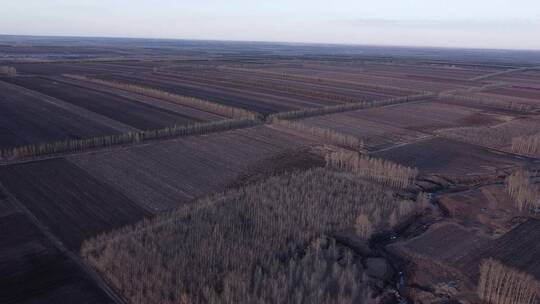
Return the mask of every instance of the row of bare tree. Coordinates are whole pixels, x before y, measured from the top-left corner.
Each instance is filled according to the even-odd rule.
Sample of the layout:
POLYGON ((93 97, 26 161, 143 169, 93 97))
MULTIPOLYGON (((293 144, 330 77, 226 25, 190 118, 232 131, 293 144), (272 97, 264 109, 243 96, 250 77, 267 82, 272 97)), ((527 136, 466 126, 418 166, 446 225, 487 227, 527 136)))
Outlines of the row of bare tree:
POLYGON ((348 172, 352 172, 359 175, 386 185, 397 188, 406 188, 414 182, 418 174, 418 170, 389 161, 362 155, 358 152, 346 151, 341 151, 333 152, 326 155, 326 162, 328 167, 344 170, 348 172))
POLYGON ((487 97, 475 96, 469 96, 450 94, 441 94, 439 97, 442 101, 470 106, 472 104, 481 105, 489 107, 494 108, 509 110, 526 113, 534 110, 534 106, 522 102, 508 99, 487 97))
POLYGON ((75 79, 124 90, 151 97, 162 99, 186 106, 205 111, 218 114, 230 118, 255 118, 260 117, 258 113, 247 110, 229 106, 201 99, 185 96, 175 94, 161 90, 144 86, 114 81, 110 81, 78 75, 73 75, 65 74, 63 76, 75 79))
POLYGON ((58 142, 30 145, 0 150, 0 160, 11 161, 34 158, 46 155, 51 155, 65 153, 79 152, 91 149, 102 148, 107 148, 119 145, 130 144, 151 140, 163 138, 178 137, 203 134, 250 126, 258 123, 258 120, 252 119, 229 119, 219 121, 181 126, 175 126, 158 129, 95 137, 86 139, 68 140, 58 142))
POLYGON ((525 136, 517 137, 512 139, 512 145, 511 150, 515 153, 535 156, 540 155, 540 133, 530 136, 525 136))
POLYGON ((323 140, 340 147, 348 148, 352 149, 356 151, 362 149, 363 145, 362 141, 355 137, 337 132, 333 130, 329 129, 310 126, 300 121, 278 120, 274 120, 271 125, 283 128, 288 129, 323 139, 323 140))
POLYGON ((540 208, 540 187, 534 184, 530 172, 521 169, 511 174, 507 179, 506 188, 507 192, 513 200, 516 207, 520 212, 533 212, 536 208, 540 208))
POLYGON ((367 101, 351 103, 347 103, 338 105, 315 108, 301 109, 269 115, 268 120, 271 121, 275 119, 297 119, 343 112, 384 106, 409 102, 426 99, 435 95, 431 93, 423 93, 421 94, 413 95, 393 98, 377 101, 367 101))
POLYGON ((487 259, 482 262, 480 269, 480 278, 477 291, 480 299, 489 304, 535 304, 540 296, 540 283, 533 278, 532 276, 507 266, 493 259, 487 259))

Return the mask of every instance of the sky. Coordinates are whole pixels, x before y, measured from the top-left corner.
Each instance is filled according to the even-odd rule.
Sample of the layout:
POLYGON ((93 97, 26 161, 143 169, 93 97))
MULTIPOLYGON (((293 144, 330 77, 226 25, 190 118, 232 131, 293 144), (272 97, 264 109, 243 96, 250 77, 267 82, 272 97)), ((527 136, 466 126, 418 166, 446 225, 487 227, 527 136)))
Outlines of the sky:
POLYGON ((514 49, 540 49, 540 0, 324 0, 127 0, 0 0, 0 34, 160 38, 294 42, 336 43, 371 45, 425 46, 514 49))

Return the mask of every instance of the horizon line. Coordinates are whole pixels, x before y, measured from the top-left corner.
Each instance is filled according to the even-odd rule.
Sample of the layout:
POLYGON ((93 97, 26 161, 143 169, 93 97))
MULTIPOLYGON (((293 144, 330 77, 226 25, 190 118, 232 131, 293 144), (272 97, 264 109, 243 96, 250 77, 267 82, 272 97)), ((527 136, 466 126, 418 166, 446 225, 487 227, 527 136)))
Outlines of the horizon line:
POLYGON ((289 44, 308 45, 333 46, 362 47, 376 47, 399 48, 422 49, 443 49, 466 50, 491 51, 513 51, 536 52, 540 53, 540 49, 526 48, 504 48, 478 47, 456 46, 419 45, 391 44, 374 44, 323 42, 293 41, 250 40, 238 39, 227 39, 215 38, 205 39, 199 38, 147 37, 92 35, 83 35, 41 34, 8 34, 0 33, 0 37, 25 37, 48 38, 72 38, 101 39, 152 40, 188 41, 213 42, 226 42, 249 43, 257 43, 278 44, 285 45, 289 44))

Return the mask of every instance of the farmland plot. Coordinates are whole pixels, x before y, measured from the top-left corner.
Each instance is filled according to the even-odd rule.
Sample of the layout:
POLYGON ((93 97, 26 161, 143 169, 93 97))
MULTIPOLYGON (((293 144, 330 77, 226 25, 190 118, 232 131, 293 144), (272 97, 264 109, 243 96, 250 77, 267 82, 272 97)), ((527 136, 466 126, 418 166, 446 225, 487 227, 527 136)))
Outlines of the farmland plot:
POLYGON ((241 86, 248 90, 258 90, 256 91, 278 94, 286 93, 298 99, 305 99, 307 94, 310 99, 315 99, 319 98, 321 102, 331 104, 333 99, 340 98, 354 100, 378 100, 407 95, 406 92, 399 91, 391 92, 379 89, 370 89, 339 83, 334 83, 330 84, 317 81, 304 81, 297 79, 287 79, 271 78, 264 74, 259 74, 255 75, 239 71, 227 70, 226 72, 214 71, 192 72, 186 73, 178 72, 174 74, 163 74, 174 76, 180 80, 195 81, 231 86, 241 86))
POLYGON ((305 125, 320 128, 324 128, 355 137, 361 140, 368 151, 373 151, 387 148, 396 145, 411 142, 429 136, 428 134, 393 126, 389 124, 377 122, 358 117, 358 111, 356 112, 350 112, 327 115, 305 119, 300 121, 305 125))
POLYGON ((230 106, 237 107, 265 114, 287 111, 294 109, 309 107, 317 107, 317 103, 304 100, 296 100, 286 96, 280 96, 280 94, 266 94, 263 92, 253 92, 225 87, 214 86, 202 83, 189 83, 183 82, 177 79, 166 79, 155 77, 149 77, 117 76, 113 76, 99 77, 106 80, 113 80, 151 87, 157 89, 180 95, 198 98, 224 104, 230 106))
POLYGON ((292 150, 314 144, 313 142, 262 126, 248 129, 237 130, 202 136, 197 136, 126 149, 70 157, 69 160, 88 172, 97 179, 106 181, 137 203, 154 212, 159 212, 189 201, 197 197, 221 190, 244 174, 253 166, 287 150, 292 150))
POLYGON ((192 123, 198 121, 171 111, 165 110, 113 95, 83 88, 43 78, 24 77, 26 78, 14 78, 5 80, 24 87, 59 99, 94 112, 140 129, 152 129, 179 124, 179 125, 192 123))
POLYGON ((101 124, 97 121, 88 119, 77 114, 57 106, 36 96, 29 94, 15 86, 10 85, 0 81, 0 148, 4 148, 29 144, 35 144, 47 142, 74 139, 88 138, 90 137, 118 133, 118 131, 110 127, 105 124, 101 124))
POLYGON ((421 102, 419 103, 409 103, 388 107, 373 108, 354 112, 354 116, 359 118, 376 122, 382 124, 388 124, 399 128, 403 128, 421 132, 430 132, 435 130, 461 126, 489 125, 504 121, 507 117, 461 106, 451 105, 435 102, 421 102))
POLYGON ((129 199, 102 182, 95 179, 82 170, 62 159, 55 159, 30 163, 0 167, 0 181, 10 193, 28 209, 68 247, 75 250, 79 248, 82 240, 106 231, 132 223, 145 217, 148 213, 129 200, 129 199))
MULTIPOLYGON (((14 211, 8 214, 0 214, 0 230, 3 234, 0 238, 0 292, 0 298, 3 304, 30 303, 56 304, 61 303, 79 303, 83 304, 100 303, 114 303, 79 267, 76 263, 59 250, 20 212, 14 211)), ((0 210, 4 207, 5 202, 0 201, 0 210)))
POLYGON ((390 160, 411 167, 417 167, 421 173, 428 174, 440 174, 452 176, 460 176, 492 174, 499 169, 513 167, 526 164, 528 160, 506 154, 494 152, 478 146, 440 138, 434 138, 372 154, 375 156, 390 160))

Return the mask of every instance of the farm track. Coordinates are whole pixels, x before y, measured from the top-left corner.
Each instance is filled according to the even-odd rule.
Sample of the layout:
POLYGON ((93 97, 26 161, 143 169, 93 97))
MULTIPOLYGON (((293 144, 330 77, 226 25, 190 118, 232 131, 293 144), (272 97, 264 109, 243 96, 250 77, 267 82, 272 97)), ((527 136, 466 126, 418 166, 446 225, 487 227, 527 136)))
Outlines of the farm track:
POLYGON ((0 181, 0 191, 6 195, 11 203, 23 213, 45 236, 54 246, 61 253, 65 255, 75 263, 111 300, 117 304, 127 304, 122 297, 117 294, 103 279, 93 268, 89 267, 77 253, 67 249, 61 241, 43 224, 35 217, 33 213, 7 190, 0 181))

